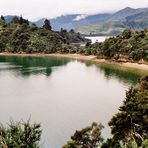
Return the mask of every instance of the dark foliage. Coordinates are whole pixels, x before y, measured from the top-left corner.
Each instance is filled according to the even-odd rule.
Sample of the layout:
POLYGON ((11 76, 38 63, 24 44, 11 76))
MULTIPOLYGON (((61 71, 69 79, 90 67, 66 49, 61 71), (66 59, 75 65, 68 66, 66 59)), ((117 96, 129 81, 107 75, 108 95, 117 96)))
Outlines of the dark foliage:
POLYGON ((39 148, 40 146, 39 142, 40 142, 41 135, 42 131, 40 125, 41 124, 35 124, 37 123, 31 124, 30 121, 24 122, 17 122, 11 121, 9 125, 8 123, 8 127, 4 127, 3 125, 0 125, 0 147, 3 148, 39 148))
POLYGON ((90 54, 94 54, 102 57, 107 58, 118 61, 148 61, 148 30, 146 29, 142 31, 138 31, 127 29, 122 33, 122 34, 115 37, 113 37, 106 39, 103 43, 97 44, 96 43, 89 46, 90 51, 96 51, 94 52, 90 52, 90 54))
POLYGON ((60 32, 56 32, 51 30, 52 28, 50 24, 49 20, 46 19, 42 28, 38 28, 35 24, 28 23, 30 22, 22 17, 23 16, 19 17, 15 16, 10 23, 6 23, 4 19, 5 18, 1 16, 0 23, 0 52, 5 52, 20 53, 24 52, 29 53, 42 52, 47 53, 62 52, 64 47, 67 51, 69 51, 68 46, 72 43, 78 43, 87 41, 78 33, 75 33, 73 29, 69 32, 63 30, 60 32))
POLYGON ((92 125, 83 129, 79 131, 76 131, 74 135, 71 137, 71 141, 70 141, 64 146, 62 147, 65 148, 95 148, 97 147, 102 143, 103 139, 101 136, 101 131, 103 127, 101 124, 93 123, 92 124, 92 125))
POLYGON ((129 142, 133 140, 140 146, 143 141, 143 139, 148 138, 148 127, 147 129, 148 121, 148 77, 144 77, 140 79, 139 82, 135 88, 132 88, 128 90, 126 94, 126 100, 125 98, 123 105, 119 108, 120 112, 115 115, 111 120, 109 123, 113 135, 113 139, 118 140, 122 140, 125 142, 129 142))

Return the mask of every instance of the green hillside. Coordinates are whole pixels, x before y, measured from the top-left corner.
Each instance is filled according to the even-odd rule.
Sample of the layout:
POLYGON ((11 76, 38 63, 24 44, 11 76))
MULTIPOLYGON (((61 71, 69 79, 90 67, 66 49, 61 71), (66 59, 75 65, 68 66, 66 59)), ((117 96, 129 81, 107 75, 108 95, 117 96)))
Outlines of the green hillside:
POLYGON ((126 61, 132 61, 130 62, 137 61, 148 61, 148 29, 142 30, 143 31, 138 31, 127 29, 120 34, 120 35, 106 39, 103 43, 99 43, 97 42, 91 45, 88 45, 85 50, 84 53, 98 55, 98 57, 111 59, 119 62, 126 61))
POLYGON ((148 27, 148 11, 146 12, 140 13, 133 16, 130 16, 126 18, 127 22, 127 25, 131 28, 139 29, 143 29, 147 27, 148 27))
POLYGON ((62 30, 59 32, 52 31, 52 28, 49 21, 45 20, 43 25, 42 27, 38 27, 34 24, 30 24, 28 20, 23 19, 22 17, 18 18, 19 17, 14 17, 10 23, 5 22, 5 17, 1 16, 0 21, 0 52, 15 52, 20 53, 24 52, 29 53, 42 52, 47 53, 51 53, 55 52, 60 51, 67 46, 72 43, 77 43, 84 42, 88 41, 88 40, 82 37, 79 33, 75 33, 73 29, 68 32, 66 30, 62 30))
POLYGON ((90 35, 107 35, 111 36, 116 35, 122 32, 125 28, 125 24, 123 22, 117 21, 107 21, 109 22, 96 23, 88 26, 84 26, 77 29, 76 28, 76 32, 80 32, 81 34, 90 35))
POLYGON ((107 35, 112 36, 117 35, 123 31, 123 30, 128 28, 133 29, 137 29, 141 30, 147 28, 148 28, 148 9, 146 8, 140 9, 142 8, 136 9, 135 9, 127 7, 127 8, 121 10, 113 14, 104 21, 100 22, 92 23, 89 25, 81 26, 76 29, 76 31, 82 33, 80 34, 92 35, 90 34, 97 35, 107 35))

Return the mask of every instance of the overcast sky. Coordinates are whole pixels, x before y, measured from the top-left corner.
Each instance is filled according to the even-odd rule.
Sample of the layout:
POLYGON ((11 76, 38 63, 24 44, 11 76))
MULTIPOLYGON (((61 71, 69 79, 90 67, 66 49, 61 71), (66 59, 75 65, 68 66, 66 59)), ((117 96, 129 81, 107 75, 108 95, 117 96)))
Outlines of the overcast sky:
POLYGON ((135 8, 144 7, 148 7, 148 0, 0 0, 0 14, 3 15, 21 15, 21 13, 24 17, 29 19, 32 20, 44 17, 51 18, 62 15, 69 14, 91 14, 109 12, 114 12, 127 6, 135 8))

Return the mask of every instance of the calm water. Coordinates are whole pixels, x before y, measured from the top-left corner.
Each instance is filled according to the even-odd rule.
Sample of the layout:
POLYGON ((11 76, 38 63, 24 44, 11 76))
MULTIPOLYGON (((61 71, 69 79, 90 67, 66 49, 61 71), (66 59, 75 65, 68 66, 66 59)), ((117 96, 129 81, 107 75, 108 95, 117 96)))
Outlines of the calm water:
POLYGON ((118 110, 125 96, 125 92, 128 88, 130 86, 135 84, 140 75, 132 72, 112 68, 106 65, 97 65, 93 63, 83 62, 68 59, 51 57, 28 57, 6 56, 0 56, 0 105, 1 103, 0 112, 0 121, 3 123, 7 123, 10 119, 19 120, 21 119, 26 120, 31 116, 31 120, 42 124, 43 131, 42 142, 45 148, 61 148, 75 131, 76 130, 91 124, 93 121, 100 122, 105 126, 103 133, 104 137, 109 137, 110 133, 107 123, 118 110))
POLYGON ((88 37, 84 37, 91 40, 93 44, 94 43, 97 41, 98 42, 104 42, 105 40, 106 39, 110 37, 108 36, 97 36, 91 37, 92 36, 88 37))

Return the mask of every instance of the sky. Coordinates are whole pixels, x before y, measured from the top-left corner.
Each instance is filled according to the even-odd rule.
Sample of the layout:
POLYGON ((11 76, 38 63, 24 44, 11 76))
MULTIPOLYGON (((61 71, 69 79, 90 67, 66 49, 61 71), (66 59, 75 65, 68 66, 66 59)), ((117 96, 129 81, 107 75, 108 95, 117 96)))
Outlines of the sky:
POLYGON ((140 8, 148 7, 148 0, 0 0, 0 15, 21 15, 25 18, 29 19, 30 20, 36 20, 40 18, 52 18, 63 15, 70 14, 83 14, 82 17, 85 17, 85 15, 101 13, 114 12, 119 10, 125 7, 140 8))

